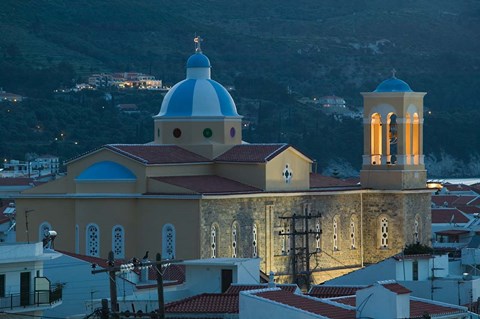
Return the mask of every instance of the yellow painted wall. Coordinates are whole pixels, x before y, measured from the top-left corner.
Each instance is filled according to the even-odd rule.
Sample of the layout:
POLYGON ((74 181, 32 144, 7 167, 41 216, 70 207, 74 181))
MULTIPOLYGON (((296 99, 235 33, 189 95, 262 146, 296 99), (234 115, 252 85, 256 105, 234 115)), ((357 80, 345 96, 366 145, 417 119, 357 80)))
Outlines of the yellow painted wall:
POLYGON ((266 164, 266 191, 281 190, 309 190, 309 174, 311 170, 311 162, 291 147, 290 147, 266 164), (289 169, 293 174, 289 183, 286 182, 282 174, 288 164, 289 169))

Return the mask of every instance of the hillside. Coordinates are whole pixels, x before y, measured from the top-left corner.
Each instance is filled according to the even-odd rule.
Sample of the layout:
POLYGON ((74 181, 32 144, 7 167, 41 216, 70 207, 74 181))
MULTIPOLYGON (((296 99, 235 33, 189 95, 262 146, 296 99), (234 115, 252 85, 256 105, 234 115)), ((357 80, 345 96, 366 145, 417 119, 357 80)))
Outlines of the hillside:
MULTIPOLYGON (((453 154, 466 161, 480 149, 480 142, 475 135, 476 117, 467 115, 480 107, 480 100, 476 97, 480 83, 480 2, 472 0, 453 1, 379 1, 315 1, 311 0, 289 1, 225 1, 215 0, 191 1, 129 1, 121 0, 99 1, 65 1, 3 0, 0 9, 0 56, 0 88, 34 98, 50 99, 53 89, 84 79, 89 73, 101 71, 134 71, 150 73, 168 83, 174 83, 184 78, 184 61, 193 51, 192 37, 196 33, 205 38, 202 47, 213 63, 213 77, 224 84, 263 83, 268 79, 272 91, 260 96, 247 96, 268 101, 273 109, 285 110, 289 114, 277 119, 280 125, 264 128, 261 123, 258 131, 248 135, 255 141, 270 139, 269 132, 278 140, 294 143, 315 158, 321 158, 324 166, 332 156, 341 156, 358 168, 361 138, 355 135, 361 128, 356 124, 338 123, 332 126, 323 123, 332 123, 318 115, 315 125, 298 122, 312 120, 312 110, 302 108, 293 101, 284 98, 287 87, 300 96, 318 96, 332 94, 343 96, 350 105, 361 105, 360 91, 370 91, 395 68, 399 77, 405 80, 417 91, 428 91, 424 104, 437 117, 433 122, 425 122, 426 153, 453 154), (323 137, 336 132, 347 135, 345 146, 334 145, 323 137), (456 136, 469 138, 468 145, 455 144, 456 136), (444 130, 453 142, 446 144, 438 132, 444 130), (312 145, 308 136, 318 138, 318 143, 312 145), (311 127, 310 131, 304 131, 304 127, 311 127), (454 112, 458 117, 451 121, 454 112)), ((237 87, 237 97, 240 109, 245 88, 237 87)), ((264 108, 264 123, 276 121, 264 108)), ((52 117, 61 116, 54 111, 52 117)))

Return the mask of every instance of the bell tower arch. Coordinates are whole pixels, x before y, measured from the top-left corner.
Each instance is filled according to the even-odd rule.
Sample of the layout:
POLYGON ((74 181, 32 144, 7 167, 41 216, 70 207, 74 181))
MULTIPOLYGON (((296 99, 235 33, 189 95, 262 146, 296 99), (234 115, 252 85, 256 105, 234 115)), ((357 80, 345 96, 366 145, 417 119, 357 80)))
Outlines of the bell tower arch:
POLYGON ((360 173, 362 187, 376 189, 417 189, 426 187, 426 174, 423 151, 423 99, 426 92, 414 92, 407 83, 393 76, 379 84, 375 91, 362 93, 364 100, 363 124, 364 128, 364 148, 361 175, 360 173))

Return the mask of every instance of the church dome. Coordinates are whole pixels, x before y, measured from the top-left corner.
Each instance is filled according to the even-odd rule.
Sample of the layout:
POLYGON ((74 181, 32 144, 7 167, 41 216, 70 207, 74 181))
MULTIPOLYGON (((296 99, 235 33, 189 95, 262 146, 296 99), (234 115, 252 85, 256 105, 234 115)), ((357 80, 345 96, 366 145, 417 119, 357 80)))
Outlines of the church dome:
POLYGON ((413 91, 407 83, 399 79, 394 76, 392 76, 392 77, 384 81, 378 85, 374 92, 413 92, 413 91))
POLYGON ((210 72, 211 66, 208 57, 199 51, 192 55, 187 61, 187 70, 186 79, 173 86, 165 96, 157 117, 239 117, 234 101, 228 91, 219 83, 211 79, 210 72))

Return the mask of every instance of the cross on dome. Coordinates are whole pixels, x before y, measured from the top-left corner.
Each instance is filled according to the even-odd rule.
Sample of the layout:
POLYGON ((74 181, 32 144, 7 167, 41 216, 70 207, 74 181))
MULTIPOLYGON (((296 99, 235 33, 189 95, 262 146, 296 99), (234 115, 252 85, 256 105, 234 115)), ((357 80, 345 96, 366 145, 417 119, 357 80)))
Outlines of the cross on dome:
POLYGON ((396 78, 396 72, 397 72, 395 68, 392 68, 391 73, 392 71, 392 78, 396 78))
POLYGON ((195 52, 199 52, 199 53, 203 52, 201 50, 201 43, 203 40, 204 39, 199 36, 195 36, 194 40, 195 46, 195 52))

